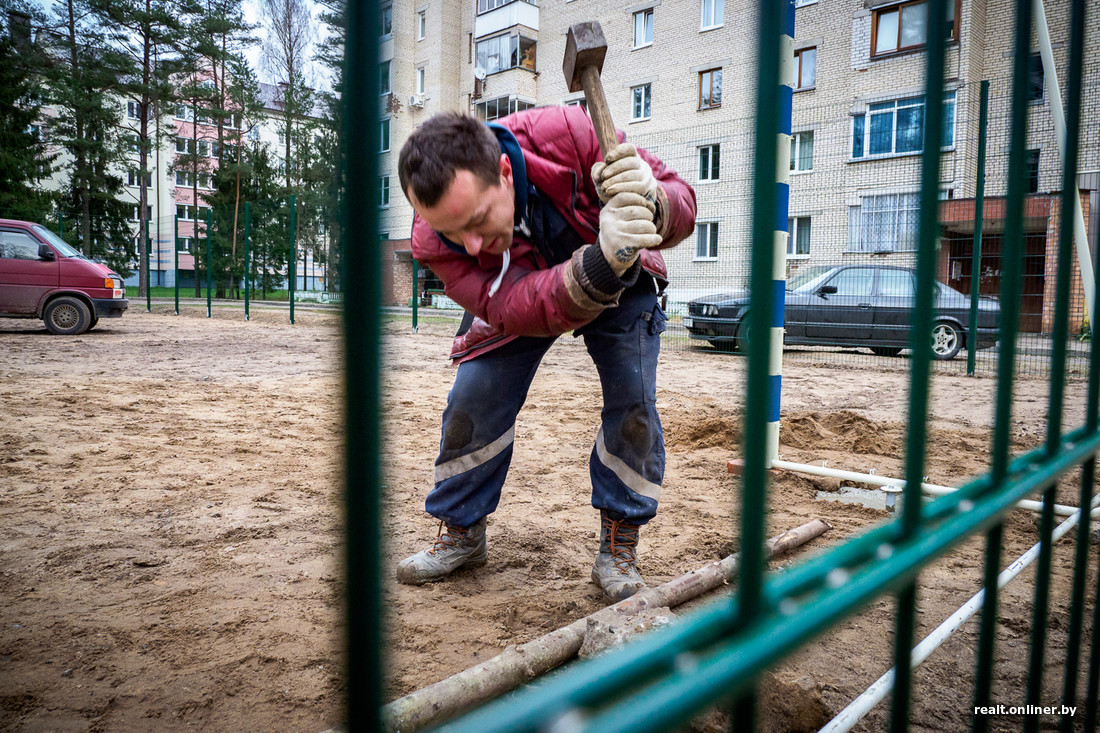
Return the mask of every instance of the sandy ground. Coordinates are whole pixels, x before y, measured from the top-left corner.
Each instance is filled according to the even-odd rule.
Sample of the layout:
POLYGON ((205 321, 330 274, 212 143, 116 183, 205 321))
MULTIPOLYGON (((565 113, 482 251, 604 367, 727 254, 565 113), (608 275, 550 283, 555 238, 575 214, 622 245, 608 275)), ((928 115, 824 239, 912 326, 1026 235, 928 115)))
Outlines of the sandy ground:
MULTIPOLYGON (((293 328, 282 311, 257 311, 247 324, 239 311, 187 311, 178 318, 162 308, 150 315, 138 308, 77 338, 50 337, 38 322, 0 320, 0 729, 13 731, 248 730, 324 730, 340 720, 340 359, 336 317, 302 309, 293 328)), ((604 604, 588 576, 597 541, 597 515, 589 503, 587 458, 598 426, 598 382, 581 343, 567 336, 547 355, 518 424, 515 457, 500 509, 489 519, 490 563, 420 589, 388 582, 389 699, 408 693, 590 613, 604 604)), ((744 366, 742 358, 679 344, 662 355, 658 393, 669 453, 661 513, 642 533, 641 568, 652 585, 670 579, 736 549, 740 486, 724 467, 739 448, 744 366)), ((438 443, 439 419, 454 372, 445 359, 454 321, 428 318, 416 335, 401 320, 385 319, 385 569, 434 538, 438 524, 422 511, 438 443)), ((908 378, 903 362, 887 371, 800 362, 785 369, 783 458, 899 476, 905 437, 908 378)), ((884 597, 782 665, 767 684, 765 730, 810 730, 823 723, 891 666, 894 601, 884 597)), ((988 466, 994 381, 939 374, 934 381, 927 475, 933 483, 957 484, 988 466)), ((974 619, 916 672, 912 721, 914 730, 961 730, 968 725, 977 624, 974 619)), ((837 483, 781 473, 773 481, 768 522, 770 534, 820 516, 836 528, 805 551, 820 550, 887 518, 886 512, 814 500, 817 490, 836 490, 837 483)), ((995 702, 1023 702, 1034 573, 1028 570, 1002 593, 995 702)), ((979 589, 983 543, 976 538, 922 573, 918 609, 923 636, 979 589)), ((1060 704, 1073 533, 1056 547, 1043 704, 1060 704)), ((1030 380, 1017 385, 1012 439, 1017 450, 1038 445, 1045 431, 1046 383, 1030 380)), ((1038 538, 1032 515, 1017 511, 1006 521, 1005 565, 1029 548, 1038 538)), ((1070 384, 1066 409, 1075 423, 1083 412, 1084 384, 1070 384)), ((884 703, 856 730, 882 730, 889 710, 884 703)), ((1061 501, 1075 503, 1074 474, 1061 487, 1061 501)), ((995 718, 995 730, 1019 729, 1019 717, 995 718)))

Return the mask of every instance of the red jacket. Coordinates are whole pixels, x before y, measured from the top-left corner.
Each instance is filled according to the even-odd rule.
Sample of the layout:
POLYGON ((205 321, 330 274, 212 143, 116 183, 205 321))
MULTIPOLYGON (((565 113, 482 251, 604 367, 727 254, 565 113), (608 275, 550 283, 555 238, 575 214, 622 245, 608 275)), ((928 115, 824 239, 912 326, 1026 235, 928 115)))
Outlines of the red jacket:
MULTIPOLYGON (((455 340, 450 357, 460 363, 521 336, 550 337, 560 335, 590 323, 604 308, 616 305, 588 297, 577 271, 580 249, 572 259, 550 267, 531 242, 517 232, 511 248, 509 266, 494 296, 488 293, 502 269, 502 256, 483 254, 475 257, 447 245, 419 216, 414 217, 411 243, 413 256, 443 281, 445 294, 475 316, 472 326, 455 340)), ((535 108, 503 118, 498 124, 512 132, 521 149, 527 179, 553 206, 588 245, 597 242, 600 202, 590 173, 593 163, 603 160, 591 121, 584 110, 575 106, 535 108)), ((654 156, 639 148, 639 153, 650 165, 661 188, 663 248, 674 246, 693 232, 696 209, 695 193, 689 185, 654 156)), ((668 276, 661 253, 649 248, 640 252, 641 267, 662 281, 668 276)))

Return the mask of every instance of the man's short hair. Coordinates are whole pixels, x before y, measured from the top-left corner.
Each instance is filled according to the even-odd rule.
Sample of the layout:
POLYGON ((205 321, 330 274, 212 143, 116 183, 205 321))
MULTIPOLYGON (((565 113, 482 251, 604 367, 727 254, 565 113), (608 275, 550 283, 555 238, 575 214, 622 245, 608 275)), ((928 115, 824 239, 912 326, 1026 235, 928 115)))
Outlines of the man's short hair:
POLYGON ((472 116, 458 112, 446 112, 434 116, 414 131, 406 141, 401 150, 398 169, 401 188, 408 198, 410 190, 423 206, 434 206, 442 198, 459 170, 468 170, 489 187, 499 182, 501 149, 495 137, 489 128, 472 116))

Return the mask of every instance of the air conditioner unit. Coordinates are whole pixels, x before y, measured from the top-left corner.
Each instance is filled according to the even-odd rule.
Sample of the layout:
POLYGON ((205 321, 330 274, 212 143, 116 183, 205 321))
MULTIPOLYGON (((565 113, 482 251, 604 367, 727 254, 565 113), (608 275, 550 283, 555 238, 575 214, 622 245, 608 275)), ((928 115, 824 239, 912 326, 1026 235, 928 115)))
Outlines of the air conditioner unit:
POLYGON ((426 99, 425 95, 419 94, 414 94, 409 97, 409 106, 419 108, 423 108, 426 99))

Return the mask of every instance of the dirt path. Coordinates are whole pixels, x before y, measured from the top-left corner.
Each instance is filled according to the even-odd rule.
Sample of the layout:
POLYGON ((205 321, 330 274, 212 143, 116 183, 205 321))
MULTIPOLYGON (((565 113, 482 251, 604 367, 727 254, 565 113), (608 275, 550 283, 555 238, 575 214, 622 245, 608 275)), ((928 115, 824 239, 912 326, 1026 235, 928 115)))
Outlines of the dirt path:
MULTIPOLYGON (((246 324, 239 312, 187 310, 183 316, 135 311, 72 340, 48 336, 37 322, 0 321, 0 598, 0 730, 322 730, 339 722, 340 604, 340 360, 336 317, 303 311, 292 328, 281 311, 259 312, 246 324)), ((597 519, 589 503, 587 458, 598 423, 598 383, 581 343, 565 337, 547 356, 517 427, 515 456, 501 507, 489 520, 490 565, 424 589, 386 583, 392 697, 407 693, 598 609, 603 601, 587 577, 596 544, 597 519)), ((724 469, 740 441, 743 359, 706 350, 663 354, 658 395, 669 452, 662 511, 641 535, 642 570, 651 583, 669 579, 735 549, 739 487, 724 469)), ((428 319, 414 336, 402 322, 386 320, 385 427, 387 568, 434 537, 437 523, 422 512, 452 370, 444 357, 454 322, 428 319)), ((798 365, 785 374, 783 458, 900 474, 908 374, 798 365)), ((791 730, 842 707, 890 666, 893 602, 884 598, 781 668, 769 704, 771 730, 791 730)), ((939 375, 935 381, 928 470, 931 481, 950 484, 983 471, 988 459, 993 381, 939 375)), ((914 728, 955 730, 967 719, 976 624, 972 621, 916 674, 914 728)), ((836 485, 786 473, 774 480, 768 524, 774 532, 820 515, 837 527, 821 548, 887 517, 883 512, 814 500, 815 491, 836 485)), ((936 625, 978 589, 983 544, 976 539, 923 574, 919 608, 924 633, 936 625)), ((996 700, 1011 705, 1022 701, 1033 572, 1005 590, 996 700)), ((1066 539, 1056 550, 1046 704, 1058 703, 1072 547, 1066 539)), ((1016 389, 1014 437, 1019 448, 1037 445, 1044 430, 1045 384, 1029 380, 1016 389)), ((1018 512, 1007 521, 1006 564, 1037 539, 1032 517, 1018 512)), ((1083 410, 1084 385, 1072 384, 1067 404, 1074 420, 1083 410)), ((886 706, 880 706, 861 729, 882 730, 886 706)), ((1017 728, 1018 720, 1004 718, 994 728, 1017 728)))

